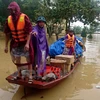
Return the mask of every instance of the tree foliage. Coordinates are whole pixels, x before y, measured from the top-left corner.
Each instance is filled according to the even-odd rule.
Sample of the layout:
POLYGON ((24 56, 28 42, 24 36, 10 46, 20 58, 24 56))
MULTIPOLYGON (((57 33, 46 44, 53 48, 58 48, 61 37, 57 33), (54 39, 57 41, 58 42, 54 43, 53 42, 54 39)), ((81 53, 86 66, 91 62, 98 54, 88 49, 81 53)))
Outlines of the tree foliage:
POLYGON ((75 33, 76 34, 81 34, 82 30, 83 29, 79 26, 75 26, 74 25, 73 30, 75 33))
MULTIPOLYGON (((50 36, 51 36, 53 31, 55 30, 53 26, 55 24, 59 24, 61 27, 61 25, 64 19, 66 22, 66 29, 70 29, 70 23, 78 21, 80 21, 84 23, 84 25, 87 24, 93 25, 95 24, 95 20, 100 20, 100 15, 99 17, 100 11, 100 2, 97 0, 15 0, 20 6, 21 7, 21 11, 25 13, 30 17, 31 21, 32 21, 36 22, 35 21, 37 17, 37 16, 41 15, 45 16, 45 17, 47 21, 48 32, 50 36)), ((7 7, 11 1, 14 1, 12 0, 0 0, 0 21, 1 25, 3 25, 6 18, 7 18, 8 14, 7 7)), ((60 32, 61 33, 61 28, 59 32, 56 32, 56 34, 57 36, 60 32)))

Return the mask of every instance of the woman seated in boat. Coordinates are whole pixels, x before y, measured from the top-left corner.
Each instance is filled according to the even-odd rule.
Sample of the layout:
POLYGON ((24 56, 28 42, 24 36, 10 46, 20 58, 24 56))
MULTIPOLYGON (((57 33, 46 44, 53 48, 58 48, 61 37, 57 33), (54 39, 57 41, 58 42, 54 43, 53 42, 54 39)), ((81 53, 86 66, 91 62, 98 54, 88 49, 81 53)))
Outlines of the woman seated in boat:
POLYGON ((68 34, 65 36, 65 45, 63 53, 65 55, 74 55, 75 51, 74 49, 75 47, 75 43, 76 39, 74 33, 74 31, 70 30, 66 33, 68 34))
POLYGON ((35 60, 33 64, 33 69, 36 70, 37 74, 37 76, 39 76, 44 73, 44 72, 46 68, 46 59, 48 55, 49 49, 48 50, 48 45, 46 37, 46 31, 44 27, 46 23, 46 21, 44 17, 43 16, 39 16, 37 20, 37 25, 33 27, 32 36, 32 41, 34 49, 34 56, 35 60))

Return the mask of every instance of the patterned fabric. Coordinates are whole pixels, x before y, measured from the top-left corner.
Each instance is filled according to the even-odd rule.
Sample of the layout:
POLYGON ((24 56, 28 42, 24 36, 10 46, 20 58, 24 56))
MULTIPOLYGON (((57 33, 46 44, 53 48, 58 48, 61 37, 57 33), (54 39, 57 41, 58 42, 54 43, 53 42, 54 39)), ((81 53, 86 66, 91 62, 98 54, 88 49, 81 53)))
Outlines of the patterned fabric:
POLYGON ((23 66, 23 64, 24 64, 28 65, 26 64, 30 63, 30 56, 28 51, 25 51, 23 46, 15 48, 12 48, 11 52, 11 56, 13 63, 15 63, 16 65, 20 64, 18 65, 23 66))
POLYGON ((69 51, 69 48, 65 47, 64 48, 63 55, 68 55, 69 51))
POLYGON ((28 57, 29 56, 29 52, 24 50, 24 49, 23 45, 22 47, 13 48, 11 51, 11 55, 16 56, 14 57, 19 57, 23 56, 28 57))

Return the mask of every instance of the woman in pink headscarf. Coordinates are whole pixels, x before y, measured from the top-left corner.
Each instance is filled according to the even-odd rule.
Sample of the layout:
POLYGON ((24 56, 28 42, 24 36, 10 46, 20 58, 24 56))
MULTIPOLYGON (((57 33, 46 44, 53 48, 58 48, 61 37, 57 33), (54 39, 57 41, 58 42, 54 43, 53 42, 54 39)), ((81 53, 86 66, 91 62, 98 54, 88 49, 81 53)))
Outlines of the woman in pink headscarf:
POLYGON ((28 51, 32 50, 30 51, 34 50, 31 48, 30 41, 30 34, 32 30, 32 26, 28 16, 25 14, 20 12, 20 8, 18 4, 15 2, 11 2, 8 7, 8 9, 10 13, 10 14, 7 19, 5 25, 4 34, 5 32, 5 48, 4 50, 6 54, 8 51, 8 43, 11 35, 10 51, 12 59, 12 61, 17 65, 18 73, 18 77, 16 78, 20 78, 21 76, 21 66, 25 65, 29 65, 28 66, 30 72, 29 77, 29 79, 32 79, 32 64, 31 66, 32 61, 30 59, 30 52, 28 51), (21 63, 21 58, 22 56, 25 57, 25 58, 27 62, 22 64, 21 63))

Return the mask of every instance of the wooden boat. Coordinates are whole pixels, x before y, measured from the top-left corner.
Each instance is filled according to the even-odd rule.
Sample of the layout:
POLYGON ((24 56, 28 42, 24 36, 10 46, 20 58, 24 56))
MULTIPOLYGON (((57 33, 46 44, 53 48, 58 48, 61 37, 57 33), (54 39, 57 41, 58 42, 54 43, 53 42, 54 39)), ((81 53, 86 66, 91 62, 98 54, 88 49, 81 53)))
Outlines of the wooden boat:
MULTIPOLYGON (((32 83, 30 83, 32 84, 28 83, 28 80, 20 79, 13 80, 13 77, 16 76, 17 76, 17 72, 14 73, 7 77, 6 80, 10 83, 21 85, 22 85, 26 87, 31 87, 39 89, 45 89, 50 88, 61 82, 61 81, 65 79, 70 75, 71 75, 71 74, 75 69, 80 62, 80 60, 78 60, 82 57, 79 57, 75 62, 74 60, 74 65, 69 72, 68 72, 64 75, 61 76, 54 80, 48 82, 34 79, 32 83)), ((52 67, 50 64, 49 67, 52 67)), ((48 64, 47 67, 48 69, 48 64)), ((59 65, 59 67, 60 67, 60 66, 59 65)), ((46 68, 46 70, 47 70, 47 69, 46 68)))

